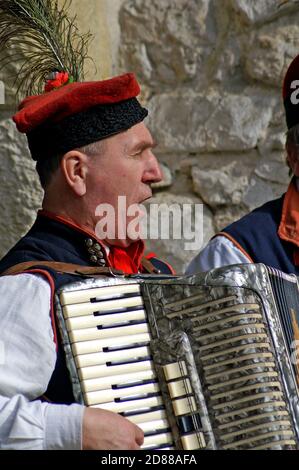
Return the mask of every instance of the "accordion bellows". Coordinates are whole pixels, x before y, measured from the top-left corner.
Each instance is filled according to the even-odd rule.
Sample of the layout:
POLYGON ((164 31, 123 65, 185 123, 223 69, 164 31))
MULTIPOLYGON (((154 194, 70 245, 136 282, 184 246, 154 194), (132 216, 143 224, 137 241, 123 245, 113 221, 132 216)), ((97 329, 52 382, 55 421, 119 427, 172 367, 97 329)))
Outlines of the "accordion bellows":
POLYGON ((57 311, 76 401, 85 405, 99 407, 120 413, 140 426, 145 432, 144 449, 255 449, 298 449, 299 405, 297 362, 294 352, 298 331, 299 299, 297 277, 280 273, 265 266, 252 264, 216 269, 209 272, 186 277, 158 276, 105 277, 92 279, 65 286, 56 297, 57 311))

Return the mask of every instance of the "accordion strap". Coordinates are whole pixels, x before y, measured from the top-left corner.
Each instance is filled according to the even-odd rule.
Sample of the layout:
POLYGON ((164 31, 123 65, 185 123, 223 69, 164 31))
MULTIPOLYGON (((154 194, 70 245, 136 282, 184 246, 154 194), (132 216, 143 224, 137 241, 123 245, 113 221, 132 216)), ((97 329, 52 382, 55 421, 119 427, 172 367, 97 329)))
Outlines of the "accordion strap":
POLYGON ((9 268, 0 275, 5 276, 10 275, 19 274, 23 273, 32 269, 45 267, 52 269, 57 272, 65 274, 71 274, 81 276, 114 275, 124 275, 123 271, 118 270, 108 267, 96 267, 84 266, 77 264, 59 262, 49 261, 30 261, 26 262, 20 263, 9 268))
MULTIPOLYGON (((44 267, 49 268, 57 272, 65 274, 69 274, 81 276, 100 276, 105 275, 107 276, 122 275, 126 274, 122 271, 109 267, 100 267, 84 266, 77 264, 59 262, 51 261, 29 261, 27 262, 19 263, 9 268, 0 275, 1 276, 20 274, 30 270, 44 267)), ((150 261, 145 258, 142 259, 142 264, 146 271, 150 273, 157 273, 157 271, 150 261)))

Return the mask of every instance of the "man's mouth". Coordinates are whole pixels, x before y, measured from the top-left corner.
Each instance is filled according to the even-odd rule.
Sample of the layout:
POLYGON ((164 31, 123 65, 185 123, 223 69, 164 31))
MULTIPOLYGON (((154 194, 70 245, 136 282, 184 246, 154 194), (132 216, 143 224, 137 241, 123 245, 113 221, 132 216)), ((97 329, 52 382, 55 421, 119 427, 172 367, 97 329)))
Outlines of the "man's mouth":
POLYGON ((138 203, 141 204, 148 200, 152 198, 153 195, 151 191, 151 194, 149 195, 141 201, 138 203))

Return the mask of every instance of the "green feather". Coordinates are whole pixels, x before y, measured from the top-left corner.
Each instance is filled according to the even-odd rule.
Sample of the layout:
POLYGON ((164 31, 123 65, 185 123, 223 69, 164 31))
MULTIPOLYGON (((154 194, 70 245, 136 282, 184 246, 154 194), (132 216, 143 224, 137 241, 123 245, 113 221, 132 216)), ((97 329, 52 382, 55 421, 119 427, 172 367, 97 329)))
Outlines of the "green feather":
POLYGON ((20 66, 15 82, 18 88, 17 94, 34 94, 43 92, 46 77, 50 72, 55 70, 68 72, 69 76, 75 81, 84 81, 84 64, 86 59, 90 59, 88 55, 88 47, 92 37, 90 33, 80 35, 75 23, 76 17, 69 18, 68 11, 71 0, 66 0, 63 6, 59 8, 57 0, 0 0, 0 50, 4 51, 1 55, 0 66, 4 67, 12 60, 20 66))

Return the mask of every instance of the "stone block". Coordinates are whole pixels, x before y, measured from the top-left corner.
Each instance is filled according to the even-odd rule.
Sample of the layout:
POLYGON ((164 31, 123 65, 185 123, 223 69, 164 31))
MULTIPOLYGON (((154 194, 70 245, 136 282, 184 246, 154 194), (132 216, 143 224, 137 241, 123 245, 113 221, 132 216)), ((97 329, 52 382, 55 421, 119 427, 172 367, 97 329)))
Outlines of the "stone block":
POLYGON ((236 206, 242 204, 244 195, 247 190, 252 171, 254 170, 258 157, 256 152, 252 152, 247 155, 221 156, 211 154, 208 161, 208 156, 198 159, 198 166, 193 166, 191 172, 193 183, 194 192, 199 195, 206 204, 214 210, 224 206, 236 206))
POLYGON ((235 12, 243 23, 250 25, 266 21, 279 14, 279 2, 276 0, 261 0, 263 1, 253 0, 250 1, 246 0, 231 0, 231 5, 235 12))
POLYGON ((274 99, 266 93, 262 95, 254 94, 254 90, 248 89, 242 95, 222 93, 223 95, 212 91, 201 95, 190 92, 184 95, 162 94, 153 96, 148 105, 150 111, 149 124, 159 142, 159 149, 166 152, 181 151, 197 152, 214 151, 242 151, 254 148, 265 133, 271 119, 274 99))
POLYGON ((250 78, 265 84, 281 88, 284 74, 293 57, 297 56, 298 50, 298 46, 299 28, 298 24, 299 16, 299 10, 294 16, 291 22, 284 19, 279 23, 272 23, 264 25, 259 29, 250 33, 243 37, 245 56, 245 72, 250 78))
POLYGON ((198 72, 202 70, 206 60, 211 52, 215 38, 215 28, 212 20, 207 21, 209 14, 209 0, 166 0, 162 2, 155 0, 149 2, 145 0, 130 0, 123 3, 120 13, 120 22, 122 34, 122 55, 120 59, 121 67, 133 69, 144 84, 153 88, 159 88, 163 86, 169 86, 176 87, 180 83, 196 80, 197 83, 199 77, 198 72))
POLYGON ((244 194, 243 201, 248 210, 252 210, 255 208, 260 206, 270 200, 275 199, 281 196, 285 192, 287 188, 287 184, 283 184, 275 183, 262 179, 258 175, 253 175, 248 186, 246 193, 244 194))
POLYGON ((0 174, 0 211, 2 223, 0 226, 0 237, 1 241, 0 256, 3 256, 8 250, 27 230, 32 224, 35 218, 37 209, 41 207, 42 193, 35 170, 35 165, 29 154, 27 146, 26 138, 18 133, 15 126, 11 120, 1 120, 0 125, 1 169, 0 174))

